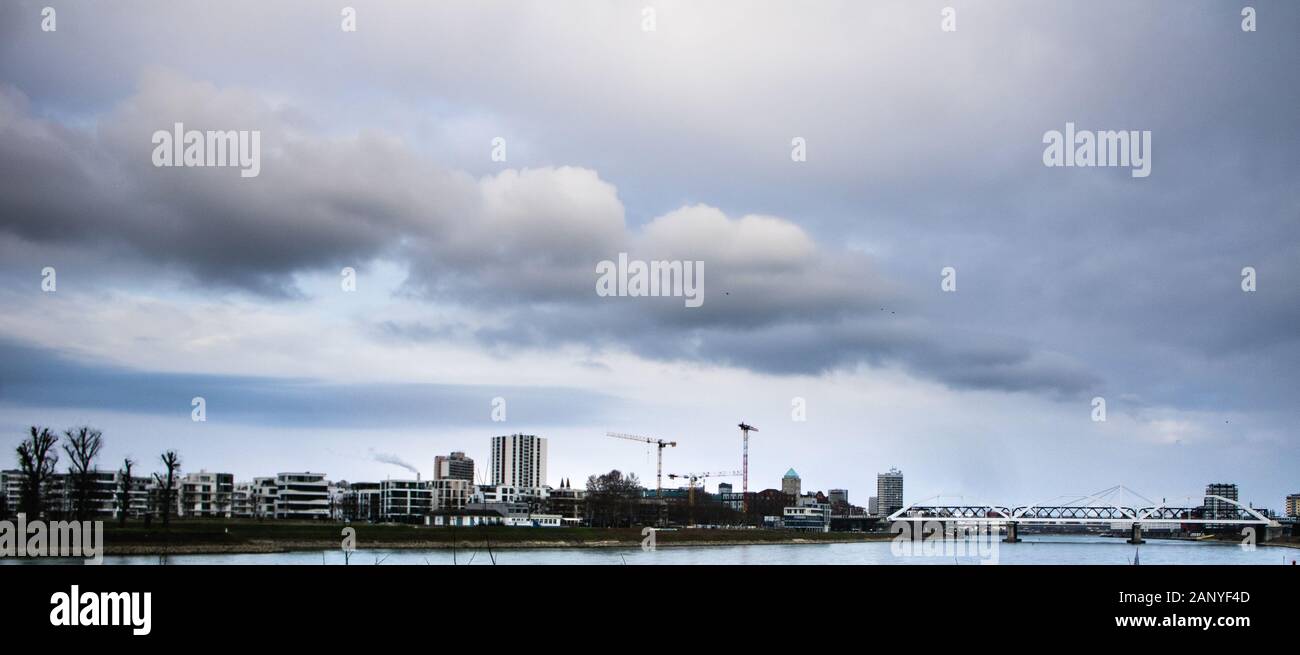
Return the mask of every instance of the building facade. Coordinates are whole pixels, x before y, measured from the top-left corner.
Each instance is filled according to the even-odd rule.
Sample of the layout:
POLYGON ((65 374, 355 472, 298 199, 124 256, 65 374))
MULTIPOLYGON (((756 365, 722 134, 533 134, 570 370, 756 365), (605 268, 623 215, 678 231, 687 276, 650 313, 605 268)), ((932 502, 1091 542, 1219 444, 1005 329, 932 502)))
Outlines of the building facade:
POLYGON ((888 516, 903 508, 904 504, 903 473, 896 468, 892 468, 887 472, 878 474, 877 481, 877 515, 888 516))
POLYGON ((232 517, 234 486, 233 474, 226 473, 212 473, 201 471, 184 475, 175 481, 176 492, 175 497, 177 516, 186 517, 232 517))
POLYGON ((429 514, 433 508, 433 493, 426 484, 418 480, 390 480, 380 482, 380 499, 382 507, 382 520, 394 522, 416 522, 423 521, 423 517, 429 514))
POLYGON ((474 463, 473 459, 466 457, 464 452, 454 451, 448 456, 435 456, 434 475, 434 480, 461 480, 473 482, 474 478, 474 463))
POLYGON ((328 485, 324 474, 305 472, 300 473, 278 473, 275 478, 274 517, 278 519, 298 519, 327 520, 330 514, 330 501, 328 485))
POLYGON ((801 494, 801 479, 794 469, 790 468, 782 478, 781 485, 782 494, 783 493, 797 497, 801 494))
POLYGON ((433 480, 428 484, 432 495, 432 506, 435 511, 443 511, 454 512, 464 510, 474 492, 474 486, 470 480, 454 478, 443 478, 433 480))
POLYGON ((491 480, 493 485, 515 487, 539 488, 546 485, 547 473, 547 439, 533 435, 514 434, 514 435, 492 437, 491 480))
MULTIPOLYGON (((1234 501, 1238 501, 1238 488, 1236 484, 1230 483, 1212 483, 1206 486, 1206 496, 1203 503, 1205 520, 1224 519, 1235 519, 1238 515, 1238 508, 1233 504, 1211 496, 1215 496, 1234 501)), ((1224 529, 1230 527, 1230 524, 1206 524, 1206 529, 1224 529)))
POLYGON ((1296 518, 1300 517, 1300 493, 1287 495, 1285 503, 1285 514, 1287 517, 1296 518))
POLYGON ((821 503, 800 503, 799 505, 784 508, 783 511, 781 524, 785 529, 808 532, 830 532, 831 509, 829 504, 821 503))

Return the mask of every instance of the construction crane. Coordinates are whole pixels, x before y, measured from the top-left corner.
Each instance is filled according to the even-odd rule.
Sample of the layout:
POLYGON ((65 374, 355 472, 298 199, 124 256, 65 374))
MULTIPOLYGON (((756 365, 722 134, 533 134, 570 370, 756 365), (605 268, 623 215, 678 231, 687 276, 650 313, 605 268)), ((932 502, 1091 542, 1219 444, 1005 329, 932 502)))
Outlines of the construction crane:
POLYGON ((742 455, 742 511, 747 516, 748 487, 747 483, 748 477, 748 441, 750 431, 757 432, 757 428, 747 424, 742 421, 738 426, 742 431, 743 436, 742 455))
POLYGON ((677 443, 674 441, 670 441, 637 435, 613 432, 607 432, 606 436, 623 439, 641 442, 657 446, 658 454, 656 490, 656 498, 661 497, 662 483, 662 475, 663 449, 666 447, 676 447, 677 443))

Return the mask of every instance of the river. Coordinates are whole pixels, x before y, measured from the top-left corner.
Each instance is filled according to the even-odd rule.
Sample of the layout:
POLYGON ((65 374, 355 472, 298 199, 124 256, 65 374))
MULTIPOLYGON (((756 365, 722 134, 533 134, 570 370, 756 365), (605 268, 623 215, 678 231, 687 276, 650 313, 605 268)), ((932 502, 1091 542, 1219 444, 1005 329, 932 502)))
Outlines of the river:
MULTIPOLYGON (((559 564, 574 565, 765 565, 836 564, 971 565, 986 562, 1011 565, 1064 564, 1129 565, 1137 553, 1141 565, 1168 564, 1228 564, 1287 565, 1300 558, 1300 549, 1276 547, 1247 548, 1236 544, 1152 539, 1136 547, 1116 538, 1076 535, 1032 535, 1015 544, 988 541, 930 542, 919 552, 898 552, 913 545, 911 541, 894 544, 888 541, 832 544, 786 544, 683 547, 661 547, 651 552, 636 548, 566 548, 494 549, 491 558, 485 549, 457 551, 455 564, 489 565, 493 557, 499 565, 559 564)), ((345 563, 339 550, 278 553, 178 555, 168 556, 167 564, 338 565, 345 563)), ((350 557, 351 565, 453 565, 453 552, 445 549, 362 549, 350 557)), ((105 564, 158 565, 158 556, 107 556, 105 564)), ((57 563, 63 560, 48 559, 30 563, 57 563)))

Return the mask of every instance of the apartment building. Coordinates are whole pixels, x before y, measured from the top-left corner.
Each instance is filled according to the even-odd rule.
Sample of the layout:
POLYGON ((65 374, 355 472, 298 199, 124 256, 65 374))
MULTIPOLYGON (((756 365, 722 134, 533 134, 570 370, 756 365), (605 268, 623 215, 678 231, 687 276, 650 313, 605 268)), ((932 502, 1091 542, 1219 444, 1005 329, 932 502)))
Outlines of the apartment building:
POLYGON ((329 486, 324 474, 307 472, 294 472, 290 473, 278 473, 274 479, 275 490, 274 499, 274 517, 278 519, 298 519, 327 520, 330 515, 330 507, 329 486))
POLYGON ((463 479, 442 478, 429 481, 429 487, 432 494, 432 506, 435 511, 462 511, 470 501, 475 488, 471 481, 463 479))
POLYGON ((232 516, 234 489, 234 474, 224 473, 213 473, 201 471, 184 475, 175 481, 175 501, 178 516, 195 518, 204 517, 221 517, 228 518, 232 516))
POLYGON ((386 521, 405 522, 414 522, 423 521, 424 517, 430 513, 433 507, 433 493, 429 486, 419 480, 390 480, 380 482, 380 500, 382 508, 382 519, 386 521))

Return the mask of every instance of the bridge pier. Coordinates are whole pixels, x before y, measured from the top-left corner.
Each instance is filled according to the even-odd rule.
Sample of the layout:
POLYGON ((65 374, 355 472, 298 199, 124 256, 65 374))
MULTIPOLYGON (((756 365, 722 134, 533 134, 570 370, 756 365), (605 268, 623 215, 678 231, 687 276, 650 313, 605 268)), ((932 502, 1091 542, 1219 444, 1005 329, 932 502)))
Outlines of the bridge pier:
POLYGON ((1135 521, 1131 526, 1131 535, 1127 542, 1127 543, 1136 545, 1144 543, 1144 539, 1142 537, 1142 531, 1141 524, 1135 521))
POLYGON ((1006 524, 1006 536, 1003 541, 1006 543, 1017 543, 1021 541, 1018 537, 1017 523, 1013 521, 1006 524))

